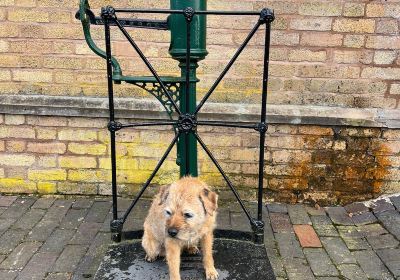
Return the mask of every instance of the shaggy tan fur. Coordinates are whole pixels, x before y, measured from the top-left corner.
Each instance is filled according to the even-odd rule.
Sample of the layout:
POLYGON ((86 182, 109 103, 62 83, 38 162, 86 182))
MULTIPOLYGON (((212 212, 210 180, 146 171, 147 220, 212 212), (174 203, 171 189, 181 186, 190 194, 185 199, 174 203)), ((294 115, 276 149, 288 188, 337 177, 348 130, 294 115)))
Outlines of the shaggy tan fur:
POLYGON ((185 177, 171 185, 161 187, 160 192, 155 196, 148 214, 144 223, 144 235, 142 241, 142 245, 146 252, 146 260, 150 262, 154 261, 159 256, 165 256, 169 267, 170 280, 180 280, 180 258, 182 250, 186 250, 195 255, 198 251, 197 245, 200 243, 203 255, 203 263, 205 270, 207 279, 213 280, 218 278, 218 273, 214 266, 214 261, 212 253, 213 239, 213 231, 216 225, 216 214, 218 197, 204 182, 192 177, 185 177))

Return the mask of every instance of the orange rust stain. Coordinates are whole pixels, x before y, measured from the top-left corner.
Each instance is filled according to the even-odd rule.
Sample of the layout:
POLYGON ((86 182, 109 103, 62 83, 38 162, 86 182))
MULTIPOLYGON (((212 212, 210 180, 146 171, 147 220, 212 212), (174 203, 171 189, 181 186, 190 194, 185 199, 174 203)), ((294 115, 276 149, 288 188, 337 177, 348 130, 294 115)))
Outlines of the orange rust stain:
POLYGON ((377 149, 375 149, 373 153, 375 157, 377 165, 376 166, 373 171, 372 175, 374 180, 373 185, 373 192, 376 193, 380 193, 383 185, 383 181, 385 177, 389 172, 385 167, 390 165, 390 162, 389 157, 381 156, 376 156, 379 155, 383 155, 388 154, 390 153, 390 149, 383 144, 380 144, 377 149))

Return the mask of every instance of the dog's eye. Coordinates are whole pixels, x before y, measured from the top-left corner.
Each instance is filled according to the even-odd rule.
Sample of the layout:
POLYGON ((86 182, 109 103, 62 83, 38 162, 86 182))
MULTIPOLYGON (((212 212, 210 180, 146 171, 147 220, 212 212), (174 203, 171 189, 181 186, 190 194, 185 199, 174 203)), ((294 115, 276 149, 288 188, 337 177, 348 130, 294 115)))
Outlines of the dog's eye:
POLYGON ((184 217, 189 219, 190 218, 194 217, 193 216, 193 214, 189 213, 184 213, 184 217))
POLYGON ((165 214, 168 216, 171 216, 172 214, 169 210, 165 210, 165 214))

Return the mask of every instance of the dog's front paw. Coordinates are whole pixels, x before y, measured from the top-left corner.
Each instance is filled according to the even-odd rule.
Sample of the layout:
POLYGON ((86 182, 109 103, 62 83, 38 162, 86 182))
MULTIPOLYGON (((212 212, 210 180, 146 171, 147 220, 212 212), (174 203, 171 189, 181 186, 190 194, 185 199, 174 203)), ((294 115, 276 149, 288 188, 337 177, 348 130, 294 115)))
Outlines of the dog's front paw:
POLYGON ((206 269, 206 279, 209 280, 214 280, 218 279, 218 273, 216 269, 214 268, 216 267, 214 267, 206 269))
POLYGON ((150 257, 150 256, 146 254, 145 259, 146 261, 152 263, 150 262, 154 262, 157 258, 157 256, 153 257, 150 257))

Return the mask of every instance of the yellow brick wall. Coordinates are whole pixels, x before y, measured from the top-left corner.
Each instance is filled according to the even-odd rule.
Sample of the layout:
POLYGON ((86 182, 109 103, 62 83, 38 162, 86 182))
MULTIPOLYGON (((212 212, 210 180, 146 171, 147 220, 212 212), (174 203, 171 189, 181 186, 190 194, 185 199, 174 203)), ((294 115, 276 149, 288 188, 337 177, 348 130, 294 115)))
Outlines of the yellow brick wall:
MULTIPOLYGON (((316 201, 320 204, 342 202, 370 198, 386 192, 398 191, 400 178, 400 130, 388 130, 376 128, 326 127, 318 126, 289 125, 271 125, 268 130, 265 153, 265 196, 293 202, 300 200, 316 201)), ((17 193, 107 195, 111 193, 111 177, 109 135, 106 129, 107 119, 101 119, 0 115, 0 192, 17 193)), ((173 130, 128 129, 117 132, 117 166, 118 190, 121 195, 133 195, 148 178, 173 137, 173 130)), ((199 134, 219 161, 243 197, 254 199, 257 185, 258 135, 255 131, 250 133, 241 129, 226 129, 200 128, 199 134)), ((200 177, 221 191, 222 197, 233 199, 217 169, 199 146, 199 167, 200 177)), ((176 149, 174 149, 153 181, 155 186, 168 183, 177 179, 179 175, 179 168, 175 165, 176 149)), ((151 196, 157 188, 151 186, 145 196, 151 196)), ((134 120, 123 120, 130 123, 134 120)))
MULTIPOLYGON (((253 0, 235 1, 218 0, 208 2, 209 9, 242 10, 259 10, 265 7, 274 8, 277 18, 273 25, 271 56, 271 73, 269 102, 276 104, 294 104, 393 109, 399 106, 400 53, 399 18, 400 5, 399 1, 307 1, 303 0, 287 1, 257 1, 253 0)), ((41 0, 9 0, 0 2, 0 94, 34 94, 80 96, 106 96, 105 63, 88 49, 84 41, 80 24, 74 17, 79 1, 41 0)), ((204 94, 253 25, 257 18, 247 17, 237 18, 208 16, 208 49, 210 53, 206 60, 200 63, 199 74, 201 81, 199 85, 199 95, 204 94)), ((255 37, 212 97, 213 101, 257 103, 259 99, 263 52, 262 48, 264 32, 260 31, 255 37)), ((166 75, 177 74, 177 63, 170 59, 168 52, 170 32, 135 29, 130 32, 159 72, 166 75)), ((149 74, 143 64, 117 30, 113 35, 113 50, 120 60, 125 73, 136 75, 149 74)), ((169 1, 135 1, 131 0, 105 1, 89 1, 95 14, 99 14, 100 7, 111 4, 117 7, 134 7, 169 8, 169 1)), ((117 96, 129 96, 148 97, 148 94, 135 87, 123 85, 116 88, 117 96)), ((100 46, 104 46, 102 27, 92 27, 93 36, 100 46)))

